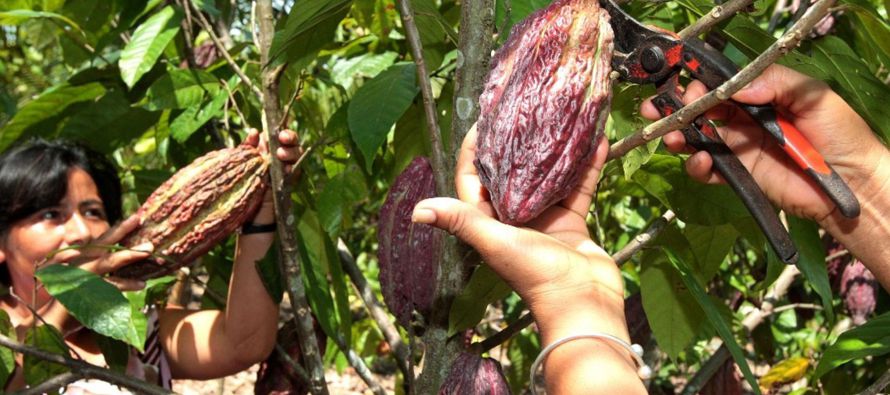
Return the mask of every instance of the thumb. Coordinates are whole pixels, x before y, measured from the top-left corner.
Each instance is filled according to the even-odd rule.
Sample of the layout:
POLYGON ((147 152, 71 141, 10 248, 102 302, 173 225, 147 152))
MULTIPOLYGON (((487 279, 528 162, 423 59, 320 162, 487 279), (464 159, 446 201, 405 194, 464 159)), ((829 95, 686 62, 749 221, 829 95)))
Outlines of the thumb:
POLYGON ((810 108, 814 103, 824 92, 827 87, 824 83, 786 67, 774 64, 769 67, 759 76, 744 88, 731 97, 738 102, 757 105, 771 103, 790 110, 793 114, 810 108))
POLYGON ((449 232, 475 248, 484 255, 486 251, 499 250, 505 249, 504 240, 509 239, 510 233, 516 233, 519 229, 502 223, 488 216, 473 205, 453 198, 439 197, 424 200, 417 203, 412 214, 412 222, 428 224, 449 232))

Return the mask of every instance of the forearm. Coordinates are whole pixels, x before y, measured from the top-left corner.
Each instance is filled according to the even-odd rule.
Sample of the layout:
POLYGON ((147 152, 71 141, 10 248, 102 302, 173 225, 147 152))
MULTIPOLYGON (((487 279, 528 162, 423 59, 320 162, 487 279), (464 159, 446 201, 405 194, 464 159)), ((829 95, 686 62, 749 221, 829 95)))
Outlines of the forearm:
POLYGON ((858 218, 848 219, 835 212, 820 224, 841 243, 873 273, 886 290, 890 290, 890 248, 885 247, 885 242, 890 239, 890 152, 881 145, 866 163, 870 165, 872 171, 862 175, 862 181, 854 191, 861 204, 861 213, 858 218))
POLYGON ((260 233, 240 236, 238 242, 225 313, 225 327, 226 337, 235 349, 244 349, 245 355, 262 354, 266 355, 274 348, 278 319, 278 307, 269 294, 257 269, 257 262, 261 260, 273 242, 274 233, 260 233))

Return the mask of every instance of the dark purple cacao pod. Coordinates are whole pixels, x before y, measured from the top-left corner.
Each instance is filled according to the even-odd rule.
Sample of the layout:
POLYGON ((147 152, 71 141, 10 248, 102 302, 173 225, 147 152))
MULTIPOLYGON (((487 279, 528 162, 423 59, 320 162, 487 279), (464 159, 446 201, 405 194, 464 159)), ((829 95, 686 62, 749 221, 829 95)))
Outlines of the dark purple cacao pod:
POLYGON ((498 395, 511 394, 510 388, 499 363, 491 358, 483 358, 476 354, 463 352, 455 360, 448 375, 440 388, 439 395, 498 395))
POLYGON ((436 253, 439 249, 433 226, 413 223, 411 218, 414 207, 421 200, 435 196, 435 187, 432 169, 427 158, 418 157, 397 177, 391 186, 385 202, 380 211, 377 234, 378 243, 379 279, 385 303, 401 325, 408 327, 412 320, 412 312, 415 310, 426 315, 430 310, 435 289, 438 270, 435 264, 436 253))
POLYGON ((625 313, 629 334, 633 343, 638 344, 647 344, 651 335, 651 328, 649 324, 643 308, 641 294, 639 292, 625 299, 625 313))
POLYGON ((844 304, 855 325, 860 325, 866 322, 868 317, 875 311, 878 288, 878 284, 874 275, 859 260, 855 260, 844 269, 841 284, 841 294, 844 299, 844 304))
POLYGON ((140 219, 140 227, 122 240, 121 244, 126 247, 134 247, 150 241, 160 258, 137 262, 124 267, 115 272, 115 276, 126 278, 147 279, 165 275, 193 262, 235 231, 247 220, 253 216, 261 204, 267 186, 268 162, 255 147, 243 145, 211 152, 197 159, 187 166, 181 169, 154 191, 136 213, 140 219))
MULTIPOLYGON (((302 379, 276 349, 266 360, 260 364, 254 391, 255 395, 304 395, 309 394, 309 383, 302 379)), ((306 369, 305 363, 302 359, 302 355, 296 328, 296 324, 292 320, 288 320, 278 332, 277 336, 278 342, 291 358, 306 369)), ((327 339, 325 334, 315 320, 315 334, 318 341, 318 347, 323 356, 326 350, 327 339)))
POLYGON ((701 395, 741 395, 744 393, 742 385, 741 377, 732 358, 727 360, 714 374, 697 394, 701 395))
POLYGON ((477 147, 475 164, 482 182, 489 192, 494 207, 501 221, 512 224, 522 224, 536 217, 547 208, 568 196, 589 164, 602 133, 609 110, 611 94, 610 63, 612 55, 613 34, 607 12, 601 9, 597 0, 556 0, 547 7, 535 12, 513 28, 507 41, 495 54, 480 101, 477 147))

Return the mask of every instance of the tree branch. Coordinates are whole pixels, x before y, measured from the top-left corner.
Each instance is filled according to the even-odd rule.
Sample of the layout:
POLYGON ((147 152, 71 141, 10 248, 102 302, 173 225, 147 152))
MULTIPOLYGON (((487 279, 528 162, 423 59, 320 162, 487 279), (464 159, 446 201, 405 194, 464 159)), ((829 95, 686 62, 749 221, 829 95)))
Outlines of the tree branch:
POLYGON ((431 147, 432 164, 438 196, 452 196, 453 187, 449 181, 450 167, 445 156, 445 152, 437 119, 438 119, 435 100, 432 91, 428 72, 423 55, 423 49, 419 33, 414 20, 414 12, 409 0, 397 0, 400 10, 400 15, 407 38, 417 70, 417 75, 422 95, 427 125, 427 132, 431 147))
POLYGON ((486 352, 510 339, 514 335, 533 323, 534 319, 530 313, 526 313, 516 321, 510 324, 504 329, 485 339, 481 342, 478 342, 471 345, 471 351, 480 354, 486 352))
POLYGON ((203 30, 207 32, 214 44, 230 66, 239 77, 241 81, 245 84, 254 92, 261 103, 264 103, 264 95, 262 90, 249 78, 246 75, 231 56, 223 43, 219 39, 210 23, 204 16, 202 12, 195 6, 191 0, 186 0, 187 5, 191 5, 191 7, 195 12, 193 13, 197 16, 196 20, 203 30))
POLYGON ((306 371, 304 367, 301 365, 289 355, 286 349, 282 346, 280 342, 276 342, 275 349, 279 356, 290 366, 300 379, 306 382, 310 382, 311 380, 309 375, 306 371))
MULTIPOLYGON (((299 259, 299 253, 295 230, 296 224, 291 196, 293 189, 293 177, 288 176, 282 163, 275 155, 271 155, 270 175, 279 242, 279 267, 285 279, 287 291, 293 308, 295 322, 302 354, 311 378, 309 387, 314 395, 327 395, 328 391, 324 375, 324 367, 315 333, 313 319, 306 295, 299 259)), ((275 23, 272 0, 260 0, 254 3, 259 29, 258 39, 261 61, 263 109, 262 119, 269 146, 269 152, 276 152, 280 145, 278 140, 276 127, 282 118, 279 93, 279 84, 283 66, 274 67, 270 65, 270 50, 274 33, 275 23)))
POLYGON ((696 37, 718 23, 726 19, 731 17, 741 10, 753 3, 753 0, 731 0, 725 3, 716 6, 710 11, 694 23, 685 28, 678 33, 681 39, 686 39, 692 37, 696 37))
POLYGON ((343 267, 364 303, 370 315, 382 333, 385 340, 393 351, 397 364, 409 383, 413 382, 413 370, 407 346, 402 340, 398 330, 390 320, 381 303, 371 289, 360 269, 356 264, 351 253, 342 239, 338 239, 338 250, 343 267))
POLYGON ((862 392, 861 391, 860 395, 875 395, 883 392, 883 391, 890 383, 890 370, 887 370, 883 375, 879 377, 876 381, 862 392))
POLYGON ((87 378, 93 378, 133 390, 139 393, 150 394, 165 395, 173 393, 162 388, 144 381, 116 373, 110 370, 81 361, 75 360, 68 356, 52 353, 30 346, 19 343, 0 333, 0 345, 9 348, 16 352, 29 355, 47 361, 65 366, 71 369, 74 374, 87 378))
POLYGON ((352 366, 360 377, 368 386, 372 393, 376 395, 386 395, 386 393, 371 373, 367 366, 362 359, 345 341, 338 333, 333 338, 333 339, 342 352, 346 355, 348 363, 352 366))
POLYGON ((719 87, 670 115, 652 123, 639 132, 620 140, 611 146, 608 158, 610 160, 623 156, 633 149, 659 137, 669 132, 686 126, 698 116, 725 100, 757 77, 770 65, 797 46, 800 42, 829 11, 835 0, 818 0, 802 18, 780 38, 746 67, 719 87))
POLYGON ((80 375, 69 372, 67 372, 56 376, 36 386, 12 393, 15 395, 41 395, 49 393, 58 392, 58 390, 80 379, 80 375))

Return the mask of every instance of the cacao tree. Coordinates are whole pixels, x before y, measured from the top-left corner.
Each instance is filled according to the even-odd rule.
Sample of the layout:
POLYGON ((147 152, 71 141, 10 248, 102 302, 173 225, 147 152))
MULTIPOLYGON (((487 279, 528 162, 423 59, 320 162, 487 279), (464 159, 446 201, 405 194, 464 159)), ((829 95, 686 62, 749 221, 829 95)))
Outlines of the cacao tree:
MULTIPOLYGON (((523 301, 466 246, 439 231, 423 236, 435 250, 423 275, 386 266, 394 251, 411 257, 417 251, 392 249, 413 244, 399 238, 396 215, 411 211, 401 200, 387 207, 387 195, 399 190, 399 175, 419 157, 427 157, 431 173, 424 188, 452 197, 454 165, 460 142, 485 109, 480 104, 493 53, 506 42, 514 25, 551 2, 542 0, 7 0, 0 3, 0 151, 32 137, 77 139, 113 159, 124 182, 126 213, 133 213, 162 182, 209 151, 237 146, 252 127, 270 134, 287 127, 298 132, 303 153, 297 184, 283 183, 281 163, 269 164, 278 220, 278 248, 257 265, 273 298, 286 301, 287 339, 265 366, 258 392, 281 384, 316 394, 329 393, 324 378, 352 369, 374 393, 451 393, 445 382, 471 386, 480 377, 518 394, 529 390, 528 371, 541 343, 523 301), (428 304, 393 307, 390 300, 426 292, 428 304), (415 281, 391 291, 381 281, 415 281), (381 379, 395 376, 396 387, 386 387, 381 379)), ((787 216, 788 229, 801 255, 796 267, 778 260, 741 202, 727 186, 695 183, 684 171, 684 155, 670 155, 657 141, 637 138, 648 123, 638 114, 641 101, 655 93, 652 87, 614 81, 603 133, 610 142, 627 141, 607 164, 588 221, 592 236, 621 263, 627 294, 627 317, 634 341, 642 344, 656 376, 647 384, 650 393, 855 393, 889 380, 890 316, 887 295, 841 246, 830 244, 815 223, 787 216)), ((791 3, 781 0, 734 0, 715 3, 706 0, 632 1, 621 7, 645 23, 703 40, 741 66, 762 67, 774 61, 826 82, 861 115, 885 144, 890 140, 890 113, 883 101, 890 97, 890 28, 886 0, 825 0, 791 3), (775 48, 790 36, 802 40, 798 46, 775 48)), ((121 375, 123 363, 114 353, 145 342, 144 305, 179 298, 194 307, 223 307, 234 249, 231 239, 214 246, 188 273, 149 280, 144 291, 122 293, 102 280, 59 265, 37 273, 40 280, 84 325, 108 338, 105 367, 88 366, 67 357, 53 328, 36 327, 23 339, 14 338, 8 317, 0 312, 0 381, 5 383, 14 365, 13 352, 25 352, 25 374, 34 384, 71 374, 98 378, 146 393, 164 393, 121 375), (195 296, 175 290, 200 288, 195 296)), ((647 128, 647 132, 666 132, 679 124, 647 128)))

